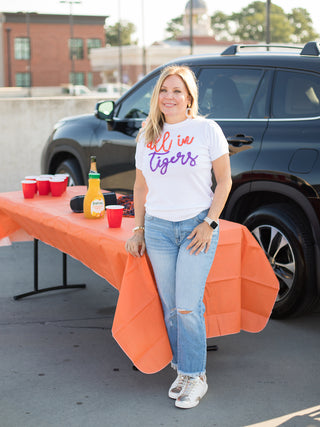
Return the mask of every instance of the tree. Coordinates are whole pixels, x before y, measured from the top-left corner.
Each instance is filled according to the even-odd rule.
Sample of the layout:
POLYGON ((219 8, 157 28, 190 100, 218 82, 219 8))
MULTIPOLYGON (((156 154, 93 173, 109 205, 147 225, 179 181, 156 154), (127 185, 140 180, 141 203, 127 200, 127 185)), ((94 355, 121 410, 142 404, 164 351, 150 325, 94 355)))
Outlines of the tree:
MULTIPOLYGON (((260 42, 266 40, 266 1, 254 1, 239 12, 228 15, 221 11, 216 11, 211 18, 211 26, 213 30, 215 38, 219 40, 252 41, 260 42)), ((282 8, 271 2, 270 11, 270 30, 271 42, 278 43, 304 43, 308 41, 314 40, 320 36, 314 30, 312 21, 309 14, 306 9, 302 8, 293 9, 290 13, 286 14, 282 8)), ((183 22, 182 15, 168 22, 166 31, 170 34, 171 39, 176 38, 183 30, 182 26, 183 22)))
MULTIPOLYGON (((249 40, 258 42, 266 40, 265 21, 266 23, 266 3, 262 1, 254 1, 237 13, 233 13, 229 16, 217 11, 212 18, 212 26, 216 39, 225 38, 226 30, 235 40, 249 40)), ((301 8, 293 9, 291 13, 286 14, 282 8, 272 3, 271 2, 270 13, 270 33, 272 42, 281 43, 287 43, 291 42, 298 43, 303 43, 307 41, 313 40, 318 37, 312 26, 312 21, 309 14, 306 9, 301 8)))
MULTIPOLYGON (((265 24, 266 20, 266 7, 265 2, 259 1, 255 1, 244 8, 238 13, 233 13, 229 19, 236 21, 236 29, 234 33, 235 36, 242 40, 264 41, 266 38, 265 24)), ((270 34, 272 42, 286 43, 290 42, 290 35, 293 33, 294 29, 287 16, 284 12, 282 8, 272 3, 270 9, 270 34)))
POLYGON ((136 28, 134 24, 130 22, 122 23, 117 22, 114 25, 106 27, 106 44, 111 46, 128 45, 133 45, 137 44, 137 40, 132 40, 132 37, 136 30, 136 28), (121 43, 119 42, 121 38, 121 43))
POLYGON ((230 20, 230 17, 223 12, 217 10, 211 18, 211 26, 215 35, 218 35, 219 40, 223 40, 225 39, 227 40, 231 38, 232 30, 232 24, 230 20))
POLYGON ((290 14, 288 15, 290 23, 294 26, 294 32, 291 37, 292 41, 296 42, 305 43, 309 41, 314 40, 320 36, 314 30, 312 26, 312 20, 309 14, 306 9, 302 8, 294 8, 290 14))
POLYGON ((175 39, 182 33, 183 29, 183 15, 179 15, 181 16, 174 18, 170 21, 167 24, 166 32, 169 34, 169 39, 175 39))

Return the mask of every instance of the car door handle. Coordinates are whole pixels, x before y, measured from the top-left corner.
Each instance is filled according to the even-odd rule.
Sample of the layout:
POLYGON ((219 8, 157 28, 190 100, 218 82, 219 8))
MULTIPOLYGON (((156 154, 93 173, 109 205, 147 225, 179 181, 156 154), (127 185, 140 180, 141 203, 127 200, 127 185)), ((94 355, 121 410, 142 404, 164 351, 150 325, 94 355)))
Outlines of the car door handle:
POLYGON ((254 140, 255 139, 251 136, 247 136, 243 134, 238 134, 236 135, 227 137, 227 140, 229 144, 233 145, 238 147, 242 145, 246 145, 251 144, 254 140))

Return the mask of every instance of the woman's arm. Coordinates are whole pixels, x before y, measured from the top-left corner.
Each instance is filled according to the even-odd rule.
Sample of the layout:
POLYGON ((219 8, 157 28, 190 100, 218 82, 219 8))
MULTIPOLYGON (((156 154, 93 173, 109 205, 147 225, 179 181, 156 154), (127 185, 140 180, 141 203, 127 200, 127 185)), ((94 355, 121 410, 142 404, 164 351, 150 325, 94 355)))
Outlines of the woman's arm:
POLYGON ((212 162, 214 175, 216 180, 216 186, 212 203, 208 213, 208 217, 213 220, 217 221, 225 205, 232 186, 231 171, 229 154, 225 154, 212 162))
MULTIPOLYGON (((146 195, 148 191, 145 179, 143 175, 141 170, 136 169, 136 177, 134 187, 134 200, 135 222, 135 227, 144 227, 145 206, 146 195)), ((144 229, 139 229, 134 232, 132 237, 128 239, 125 246, 127 251, 132 255, 136 257, 140 257, 144 254, 145 250, 144 229)))
MULTIPOLYGON (((215 179, 217 184, 215 189, 214 196, 212 203, 207 216, 212 220, 217 222, 226 202, 231 189, 232 184, 230 163, 229 154, 225 154, 212 162, 215 179)), ((196 255, 204 249, 206 253, 209 249, 213 230, 205 221, 194 228, 194 229, 188 237, 188 239, 192 239, 187 249, 190 249, 190 254, 195 253, 196 255)))

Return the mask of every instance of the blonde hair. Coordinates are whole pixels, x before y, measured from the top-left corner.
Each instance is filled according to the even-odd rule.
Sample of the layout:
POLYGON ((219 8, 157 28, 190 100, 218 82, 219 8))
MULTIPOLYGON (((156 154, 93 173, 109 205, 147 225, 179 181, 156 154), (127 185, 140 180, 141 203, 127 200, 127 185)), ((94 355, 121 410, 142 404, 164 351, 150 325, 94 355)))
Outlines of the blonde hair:
POLYGON ((155 143, 161 134, 165 120, 164 114, 160 111, 158 101, 160 91, 164 81, 169 76, 176 75, 180 77, 186 86, 187 91, 191 98, 191 101, 188 107, 190 108, 188 115, 189 118, 195 118, 198 114, 198 89, 196 79, 194 73, 189 67, 185 66, 172 65, 163 69, 153 91, 150 102, 150 111, 144 127, 140 131, 137 137, 137 141, 141 133, 144 133, 145 143, 151 142, 155 143))

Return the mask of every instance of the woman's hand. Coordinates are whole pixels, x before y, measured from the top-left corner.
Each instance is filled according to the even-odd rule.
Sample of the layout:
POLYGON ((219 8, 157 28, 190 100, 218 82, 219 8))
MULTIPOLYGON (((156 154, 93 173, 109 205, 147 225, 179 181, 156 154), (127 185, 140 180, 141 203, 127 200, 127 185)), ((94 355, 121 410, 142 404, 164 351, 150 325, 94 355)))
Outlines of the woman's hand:
POLYGON ((193 230, 187 238, 192 239, 186 249, 190 249, 190 254, 198 255, 199 253, 203 251, 207 253, 210 247, 213 230, 205 221, 194 228, 193 230))
POLYGON ((132 255, 135 257, 140 257, 144 254, 146 247, 145 245, 144 232, 141 230, 135 231, 132 237, 128 239, 125 245, 125 249, 132 255))

